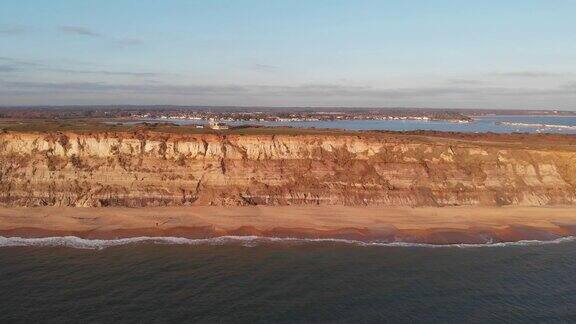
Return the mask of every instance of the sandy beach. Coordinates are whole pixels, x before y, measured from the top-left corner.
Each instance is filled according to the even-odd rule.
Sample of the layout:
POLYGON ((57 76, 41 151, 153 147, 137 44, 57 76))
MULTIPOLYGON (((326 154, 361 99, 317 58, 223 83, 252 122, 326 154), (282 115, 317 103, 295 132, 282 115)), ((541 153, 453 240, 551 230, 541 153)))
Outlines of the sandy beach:
POLYGON ((71 208, 49 207, 27 208, 0 208, 0 235, 7 237, 23 237, 76 236, 86 238, 117 238, 143 236, 169 236, 195 238, 203 238, 230 235, 250 235, 272 237, 325 238, 341 238, 368 241, 379 240, 441 244, 503 242, 533 239, 540 240, 549 240, 576 234, 576 209, 572 207, 446 207, 442 208, 372 207, 346 207, 342 206, 306 207, 285 206, 281 207, 176 207, 146 208, 71 208))

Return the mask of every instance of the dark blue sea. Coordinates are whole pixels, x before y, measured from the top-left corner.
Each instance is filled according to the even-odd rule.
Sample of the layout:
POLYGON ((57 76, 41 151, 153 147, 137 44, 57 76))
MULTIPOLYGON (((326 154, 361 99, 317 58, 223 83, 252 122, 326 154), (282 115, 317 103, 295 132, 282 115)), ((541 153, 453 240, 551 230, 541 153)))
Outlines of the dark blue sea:
POLYGON ((33 246, 0 246, 0 323, 129 322, 270 323, 335 323, 429 322, 435 323, 480 322, 532 323, 537 322, 576 322, 576 242, 568 240, 559 243, 504 245, 483 247, 475 246, 432 247, 426 246, 375 246, 333 242, 240 242, 185 244, 172 244, 145 241, 96 249, 97 245, 59 246, 58 242, 33 246))

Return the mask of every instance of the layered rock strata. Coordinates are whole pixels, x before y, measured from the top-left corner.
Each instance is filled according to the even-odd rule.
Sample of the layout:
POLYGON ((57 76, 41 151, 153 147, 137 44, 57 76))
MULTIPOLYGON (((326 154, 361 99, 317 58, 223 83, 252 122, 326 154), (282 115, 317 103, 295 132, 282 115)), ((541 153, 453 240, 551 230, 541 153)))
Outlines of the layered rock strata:
POLYGON ((321 205, 395 205, 399 206, 498 205, 570 205, 576 203, 576 143, 531 144, 530 136, 522 143, 486 139, 480 136, 474 140, 398 134, 354 133, 307 135, 228 135, 206 134, 193 135, 149 132, 87 133, 25 133, 9 132, 0 134, 0 206, 119 206, 266 205, 314 204, 321 205))

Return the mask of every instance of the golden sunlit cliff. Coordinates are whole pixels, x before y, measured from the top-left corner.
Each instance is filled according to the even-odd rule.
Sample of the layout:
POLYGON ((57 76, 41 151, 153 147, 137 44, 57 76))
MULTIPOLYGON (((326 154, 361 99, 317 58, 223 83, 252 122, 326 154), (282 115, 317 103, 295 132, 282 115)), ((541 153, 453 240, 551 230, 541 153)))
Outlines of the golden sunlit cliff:
POLYGON ((499 206, 504 205, 568 205, 576 203, 576 143, 573 139, 533 143, 535 136, 526 136, 522 143, 482 135, 462 137, 412 135, 396 133, 362 133, 282 135, 179 134, 144 131, 140 132, 96 132, 92 133, 58 132, 6 132, 0 135, 0 206, 177 206, 200 205, 289 205, 293 204, 430 206, 469 205, 499 206))

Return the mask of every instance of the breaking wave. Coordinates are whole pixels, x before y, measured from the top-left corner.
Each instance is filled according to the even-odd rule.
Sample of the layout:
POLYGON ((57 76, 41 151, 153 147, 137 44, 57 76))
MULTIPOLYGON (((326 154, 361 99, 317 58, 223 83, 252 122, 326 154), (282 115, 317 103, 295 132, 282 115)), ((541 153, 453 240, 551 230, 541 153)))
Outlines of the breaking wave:
POLYGON ((0 247, 65 247, 81 249, 104 249, 110 247, 132 244, 150 243, 155 244, 184 245, 214 245, 237 244, 242 246, 251 247, 269 243, 307 244, 320 243, 345 244, 366 247, 373 247, 377 246, 386 247, 405 247, 428 248, 470 248, 524 246, 552 244, 557 244, 575 241, 576 237, 572 236, 564 237, 553 240, 544 241, 536 240, 524 240, 512 242, 504 242, 476 244, 468 244, 464 243, 456 244, 444 244, 440 245, 436 244, 401 242, 366 242, 354 240, 324 238, 320 239, 284 238, 249 236, 226 236, 202 239, 192 239, 177 237, 140 237, 113 239, 106 240, 102 239, 85 239, 73 236, 37 238, 7 237, 0 236, 0 247))

